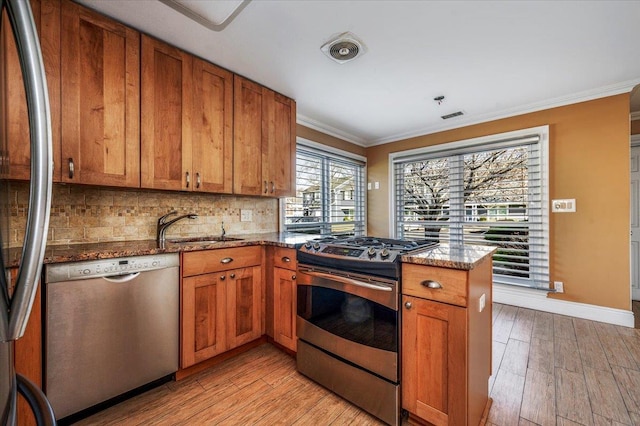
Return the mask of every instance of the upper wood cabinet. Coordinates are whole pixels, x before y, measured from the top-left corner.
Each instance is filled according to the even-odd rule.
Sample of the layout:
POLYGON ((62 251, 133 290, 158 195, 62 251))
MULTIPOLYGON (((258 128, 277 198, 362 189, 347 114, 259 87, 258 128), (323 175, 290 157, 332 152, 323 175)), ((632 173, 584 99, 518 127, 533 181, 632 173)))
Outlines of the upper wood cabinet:
POLYGON ((141 187, 174 190, 189 189, 192 181, 190 173, 191 159, 191 127, 190 120, 192 84, 192 56, 163 42, 142 35, 142 46, 141 165, 141 187))
POLYGON ((296 105, 294 101, 269 89, 265 89, 267 98, 268 124, 266 147, 263 143, 263 180, 268 181, 268 195, 278 197, 295 195, 295 176, 296 126, 296 105))
POLYGON ((233 73, 194 57, 193 74, 193 93, 192 169, 195 174, 195 182, 194 189, 199 191, 223 193, 232 193, 233 179, 233 73))
POLYGON ((277 197, 292 195, 295 190, 295 130, 296 110, 295 101, 237 75, 234 78, 234 192, 238 194, 277 197))
MULTIPOLYGON (((8 168, 2 170, 3 176, 14 179, 30 179, 30 140, 26 96, 15 42, 5 10, 3 10, 0 37, 0 82, 2 93, 0 97, 0 116, 3 156, 9 158, 8 168)), ((50 105, 54 163, 54 181, 60 181, 60 60, 59 56, 60 44, 60 0, 31 0, 30 3, 39 36, 47 81, 50 105)))
POLYGON ((62 1, 61 59, 62 97, 62 181, 128 187, 138 187, 140 182, 139 122, 140 112, 140 34, 132 29, 69 1, 62 1))
POLYGON ((142 41, 142 186, 148 188, 231 193, 232 187, 233 86, 231 73, 157 40, 143 36, 142 41))

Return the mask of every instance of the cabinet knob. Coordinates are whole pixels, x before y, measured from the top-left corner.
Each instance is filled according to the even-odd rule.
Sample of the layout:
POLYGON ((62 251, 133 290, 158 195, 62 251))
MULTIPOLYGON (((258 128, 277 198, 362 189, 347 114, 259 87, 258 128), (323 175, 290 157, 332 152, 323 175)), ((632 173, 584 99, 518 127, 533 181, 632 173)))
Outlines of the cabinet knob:
POLYGON ((289 263, 291 260, 288 256, 284 256, 280 259, 285 263, 289 263))
POLYGON ((296 275, 294 275, 296 274, 292 275, 291 279, 294 280, 296 279, 296 275))
POLYGON ((227 278, 226 277, 225 275, 221 275, 220 278, 221 281, 223 281, 227 278))
POLYGON ((235 278, 235 274, 233 273, 231 273, 230 276, 231 279, 234 279, 235 278))
POLYGON ((190 174, 187 170, 186 175, 186 188, 189 188, 190 184, 190 174))
POLYGON ((196 188, 199 189, 201 185, 201 179, 200 174, 198 171, 196 174, 196 188))
POLYGON ((408 310, 412 308, 412 303, 408 301, 406 303, 405 301, 405 305, 404 303, 406 309, 408 309, 408 310))
POLYGON ((69 178, 72 179, 74 178, 75 170, 73 158, 69 158, 68 160, 69 168, 69 178))
POLYGON ((439 282, 431 280, 425 280, 421 282, 421 285, 426 287, 430 289, 442 289, 442 285, 439 282))

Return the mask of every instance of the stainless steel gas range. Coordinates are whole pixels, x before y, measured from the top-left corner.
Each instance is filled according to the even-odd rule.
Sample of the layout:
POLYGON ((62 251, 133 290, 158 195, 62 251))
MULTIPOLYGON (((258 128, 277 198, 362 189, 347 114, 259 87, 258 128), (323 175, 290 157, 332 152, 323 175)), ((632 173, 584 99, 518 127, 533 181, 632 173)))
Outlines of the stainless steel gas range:
POLYGON ((309 241, 298 249, 297 298, 297 331, 298 339, 297 368, 302 373, 389 424, 398 424, 400 416, 399 332, 400 328, 399 300, 400 292, 400 255, 435 247, 437 243, 426 241, 412 241, 365 237, 327 237, 309 241))

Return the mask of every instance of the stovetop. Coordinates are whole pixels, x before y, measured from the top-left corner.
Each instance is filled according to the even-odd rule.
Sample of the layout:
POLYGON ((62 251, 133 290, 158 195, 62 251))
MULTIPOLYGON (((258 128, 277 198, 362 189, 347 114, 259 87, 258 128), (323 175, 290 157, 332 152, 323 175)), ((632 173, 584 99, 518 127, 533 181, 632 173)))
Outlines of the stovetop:
POLYGON ((427 240, 414 241, 372 237, 349 237, 331 236, 309 240, 298 249, 298 263, 327 267, 345 271, 368 273, 393 278, 399 278, 399 260, 401 255, 434 247, 438 244, 427 240))

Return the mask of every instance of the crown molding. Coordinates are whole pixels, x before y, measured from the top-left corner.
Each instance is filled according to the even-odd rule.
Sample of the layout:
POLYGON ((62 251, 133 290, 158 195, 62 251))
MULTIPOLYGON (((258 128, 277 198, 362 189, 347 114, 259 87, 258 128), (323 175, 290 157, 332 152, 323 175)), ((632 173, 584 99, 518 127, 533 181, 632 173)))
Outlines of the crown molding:
POLYGON ((297 123, 309 128, 346 141, 362 147, 367 147, 368 145, 365 139, 320 122, 309 117, 299 114, 298 113, 296 119, 297 123))
MULTIPOLYGON (((424 127, 418 129, 368 141, 360 137, 300 114, 297 115, 297 123, 310 128, 366 148, 411 138, 487 122, 548 109, 564 106, 629 92, 636 86, 640 84, 640 78, 619 83, 547 100, 468 118, 464 116, 452 119, 452 122, 432 125, 424 127)), ((640 111, 630 114, 631 120, 640 119, 640 111)))

